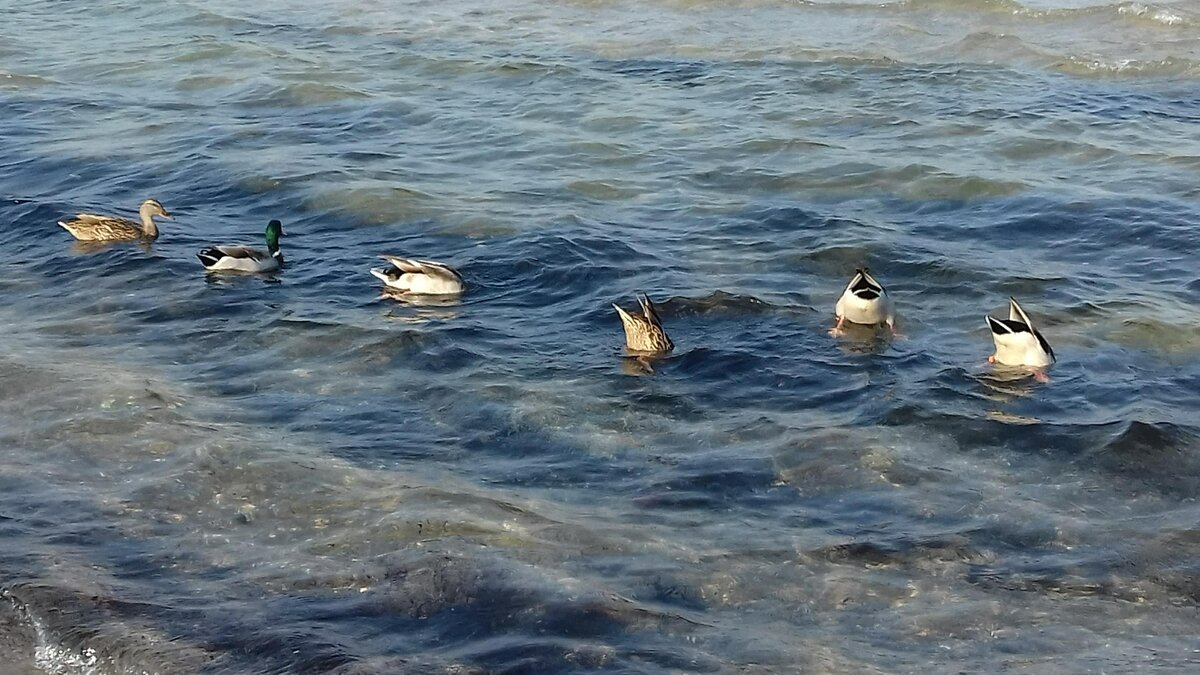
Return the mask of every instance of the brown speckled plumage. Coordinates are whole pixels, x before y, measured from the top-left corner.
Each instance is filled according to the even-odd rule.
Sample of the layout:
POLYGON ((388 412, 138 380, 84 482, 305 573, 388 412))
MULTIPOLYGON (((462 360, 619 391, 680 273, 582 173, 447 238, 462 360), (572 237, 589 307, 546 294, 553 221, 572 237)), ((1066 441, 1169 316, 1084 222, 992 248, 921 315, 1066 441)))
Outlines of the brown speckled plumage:
POLYGON ((152 240, 157 238, 159 233, 153 220, 153 216, 161 216, 170 219, 170 215, 158 201, 151 199, 143 202, 139 210, 141 223, 124 218, 83 213, 77 214, 74 219, 61 221, 57 223, 72 234, 76 239, 86 241, 116 241, 146 239, 152 240))
POLYGON ((617 305, 613 304, 623 324, 626 336, 626 346, 629 351, 645 354, 664 354, 673 350, 674 344, 667 335, 655 307, 647 295, 643 294, 638 300, 641 307, 643 316, 639 317, 627 312, 617 305))

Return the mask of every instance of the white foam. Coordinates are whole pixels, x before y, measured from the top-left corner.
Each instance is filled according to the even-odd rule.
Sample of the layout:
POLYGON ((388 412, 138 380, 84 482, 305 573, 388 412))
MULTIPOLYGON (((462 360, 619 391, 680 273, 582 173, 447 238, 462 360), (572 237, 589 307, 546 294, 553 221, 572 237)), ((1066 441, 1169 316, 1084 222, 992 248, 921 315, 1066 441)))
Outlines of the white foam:
POLYGON ((1133 16, 1149 19, 1165 25, 1178 25, 1184 23, 1183 17, 1166 9, 1158 9, 1139 3, 1129 3, 1118 7, 1118 13, 1122 15, 1133 16))

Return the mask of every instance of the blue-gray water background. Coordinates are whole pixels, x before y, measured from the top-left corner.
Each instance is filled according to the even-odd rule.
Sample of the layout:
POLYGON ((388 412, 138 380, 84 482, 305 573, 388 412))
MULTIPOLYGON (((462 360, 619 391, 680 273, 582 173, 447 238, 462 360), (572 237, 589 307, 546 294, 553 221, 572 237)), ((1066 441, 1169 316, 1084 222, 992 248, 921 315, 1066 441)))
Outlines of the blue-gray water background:
POLYGON ((1102 672, 1200 670, 1200 235, 1200 6, 1193 2, 905 0, 880 4, 766 1, 239 2, 4 2, 0 6, 0 671, 18 673, 767 672, 1102 672), (985 312, 1003 313, 1009 294, 1022 300, 1060 355, 1047 384, 989 369, 985 312), (382 252, 440 259, 460 267, 471 288, 459 303, 420 307, 382 298, 368 270, 382 252), (868 264, 890 288, 900 310, 900 337, 828 336, 834 301, 854 267, 868 264), (78 247, 54 221, 81 210, 129 213, 150 196, 177 214, 153 246, 78 247), (207 278, 193 254, 206 243, 257 242, 268 219, 283 219, 289 268, 275 277, 207 278), (655 296, 678 349, 651 372, 621 356, 622 330, 610 306, 643 289, 655 296))

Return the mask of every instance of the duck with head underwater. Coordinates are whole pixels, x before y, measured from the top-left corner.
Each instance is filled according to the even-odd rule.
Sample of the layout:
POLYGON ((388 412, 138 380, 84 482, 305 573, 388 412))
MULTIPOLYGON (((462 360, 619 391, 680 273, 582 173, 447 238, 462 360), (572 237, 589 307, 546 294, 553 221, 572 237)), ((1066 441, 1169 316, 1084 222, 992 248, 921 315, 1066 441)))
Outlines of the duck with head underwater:
POLYGON ((1046 377, 1043 369, 1057 361, 1053 350, 1043 335, 1034 327, 1033 323, 1014 297, 1010 297, 1009 310, 1009 318, 1005 320, 986 315, 986 319, 996 348, 994 353, 988 357, 988 362, 1008 366, 1020 366, 1033 368, 1035 378, 1044 381, 1046 377))
POLYGON ((284 235, 280 220, 271 220, 266 227, 265 235, 268 251, 240 245, 217 245, 204 249, 196 255, 206 269, 212 271, 272 272, 282 268, 284 261, 279 244, 279 238, 284 235))
POLYGON ((626 337, 626 348, 631 353, 642 355, 665 355, 674 349, 674 345, 663 327, 661 319, 653 303, 644 292, 638 300, 643 316, 631 314, 614 303, 613 306, 622 322, 626 337))
POLYGON ((830 331, 831 335, 838 336, 843 333, 843 326, 846 321, 857 324, 870 325, 885 323, 891 331, 895 332, 895 323, 894 306, 884 287, 874 278, 866 268, 855 269, 855 274, 836 303, 835 312, 837 323, 830 331))
POLYGON ((382 281, 387 289, 402 294, 440 296, 452 296, 460 294, 464 291, 464 282, 462 276, 454 269, 445 264, 435 261, 411 259, 388 255, 380 256, 390 263, 390 267, 370 269, 370 273, 382 281))

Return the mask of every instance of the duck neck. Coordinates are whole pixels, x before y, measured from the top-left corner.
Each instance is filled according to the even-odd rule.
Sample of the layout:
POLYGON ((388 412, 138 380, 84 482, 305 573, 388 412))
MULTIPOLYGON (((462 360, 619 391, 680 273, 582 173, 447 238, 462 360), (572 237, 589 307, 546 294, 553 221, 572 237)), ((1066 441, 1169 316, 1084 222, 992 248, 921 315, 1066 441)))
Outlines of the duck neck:
POLYGON ((152 239, 157 238, 159 231, 153 219, 153 216, 147 213, 140 213, 143 229, 143 236, 152 239))
POLYGON ((268 252, 282 265, 283 257, 279 244, 278 237, 269 235, 268 234, 267 241, 268 252))

